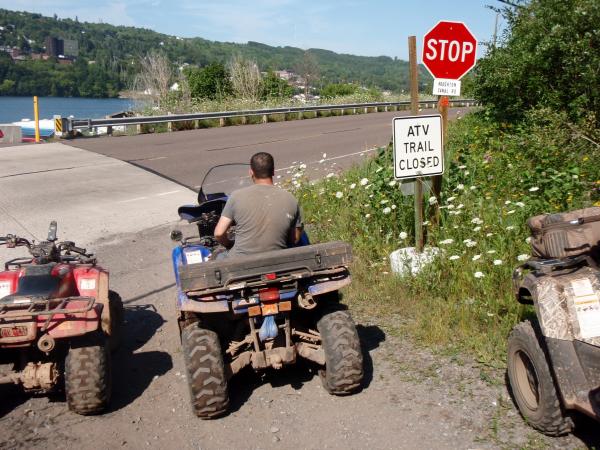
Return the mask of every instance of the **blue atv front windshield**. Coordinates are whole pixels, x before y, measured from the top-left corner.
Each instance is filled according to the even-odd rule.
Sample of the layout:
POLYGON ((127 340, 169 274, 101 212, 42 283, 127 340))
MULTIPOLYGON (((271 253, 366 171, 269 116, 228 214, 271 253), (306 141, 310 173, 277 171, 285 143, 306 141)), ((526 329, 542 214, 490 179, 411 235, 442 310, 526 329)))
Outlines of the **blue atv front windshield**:
POLYGON ((252 184, 252 180, 249 173, 250 165, 242 163, 234 163, 230 164, 225 164, 212 167, 206 174, 201 184, 199 194, 198 203, 203 203, 207 201, 228 196, 234 191, 252 184))

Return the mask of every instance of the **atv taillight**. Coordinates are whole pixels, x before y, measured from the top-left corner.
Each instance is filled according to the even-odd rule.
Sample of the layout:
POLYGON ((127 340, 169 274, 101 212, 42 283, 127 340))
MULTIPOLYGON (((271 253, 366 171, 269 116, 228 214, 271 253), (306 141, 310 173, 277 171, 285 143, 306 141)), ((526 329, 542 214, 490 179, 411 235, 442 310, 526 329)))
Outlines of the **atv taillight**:
POLYGON ((269 274, 264 274, 262 277, 263 281, 272 281, 276 279, 277 278, 276 273, 267 273, 269 274))
POLYGON ((265 302, 276 301, 280 299, 280 293, 278 288, 264 288, 266 289, 261 289, 259 292, 259 297, 261 302, 265 302))

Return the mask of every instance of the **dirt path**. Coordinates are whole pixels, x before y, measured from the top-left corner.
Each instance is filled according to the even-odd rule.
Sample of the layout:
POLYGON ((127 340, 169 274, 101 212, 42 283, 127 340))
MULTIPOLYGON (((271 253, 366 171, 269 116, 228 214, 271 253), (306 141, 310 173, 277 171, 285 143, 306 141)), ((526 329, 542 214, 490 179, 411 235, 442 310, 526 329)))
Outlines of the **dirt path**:
POLYGON ((486 372, 465 360, 451 359, 417 349, 404 339, 390 336, 373 318, 357 317, 359 333, 365 350, 367 378, 362 392, 350 397, 332 397, 322 389, 318 377, 306 366, 258 376, 249 371, 242 372, 232 383, 232 413, 220 420, 202 421, 191 415, 175 318, 173 278, 169 258, 168 227, 161 227, 111 241, 99 242, 95 247, 103 264, 111 269, 111 281, 126 301, 126 322, 125 345, 114 357, 114 394, 111 412, 101 416, 84 418, 68 412, 62 398, 26 397, 9 387, 0 388, 0 449, 38 447, 92 449, 116 448, 133 449, 157 448, 200 449, 249 448, 363 449, 434 448, 580 448, 594 444, 594 425, 588 425, 580 437, 548 439, 526 426, 512 405, 500 375, 486 372))

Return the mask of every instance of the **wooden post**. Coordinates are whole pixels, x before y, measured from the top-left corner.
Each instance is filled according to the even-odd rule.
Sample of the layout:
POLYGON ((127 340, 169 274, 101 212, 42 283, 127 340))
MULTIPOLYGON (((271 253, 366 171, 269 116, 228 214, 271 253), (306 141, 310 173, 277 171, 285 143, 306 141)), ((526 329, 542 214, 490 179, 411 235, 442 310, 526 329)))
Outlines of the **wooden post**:
MULTIPOLYGON (((415 248, 418 253, 422 252, 424 247, 423 226, 423 182, 421 177, 417 177, 415 180, 414 205, 415 211, 415 248)), ((409 36, 408 40, 409 52, 410 77, 411 97, 411 111, 412 115, 418 115, 419 100, 418 83, 417 53, 416 46, 416 36, 409 36)))
POLYGON ((265 113, 262 117, 262 123, 268 123, 268 115, 266 114, 265 113))
POLYGON ((39 113, 38 98, 39 97, 35 96, 33 98, 34 114, 35 138, 35 142, 38 143, 40 142, 40 138, 39 117, 39 113))
MULTIPOLYGON (((167 121, 167 126, 168 132, 172 132, 173 130, 172 122, 170 120, 168 123, 167 121)), ((171 113, 169 112, 167 112, 167 115, 171 115, 171 113)))
POLYGON ((246 125, 247 123, 247 116, 242 116, 241 119, 241 123, 242 125, 246 125))
POLYGON ((225 118, 223 117, 222 116, 219 120, 219 125, 220 127, 224 127, 225 125, 225 118))
POLYGON ((137 134, 142 134, 142 126, 141 124, 137 124, 136 126, 136 130, 137 134))

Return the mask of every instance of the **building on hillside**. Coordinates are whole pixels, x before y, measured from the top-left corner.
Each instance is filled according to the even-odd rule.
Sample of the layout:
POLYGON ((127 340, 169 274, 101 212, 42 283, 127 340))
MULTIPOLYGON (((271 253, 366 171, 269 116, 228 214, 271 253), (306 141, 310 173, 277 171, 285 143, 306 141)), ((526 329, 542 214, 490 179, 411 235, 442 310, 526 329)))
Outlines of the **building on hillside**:
POLYGON ((57 57, 64 54, 64 45, 62 40, 54 37, 47 37, 45 42, 46 48, 46 55, 53 57, 57 57))
POLYGON ((69 59, 75 59, 79 54, 78 41, 74 40, 65 39, 61 39, 50 36, 46 38, 46 55, 53 57, 58 57, 62 56, 69 59))
POLYGON ((286 70, 279 70, 281 71, 276 71, 274 72, 277 77, 284 80, 288 81, 294 77, 295 75, 294 73, 286 70))

